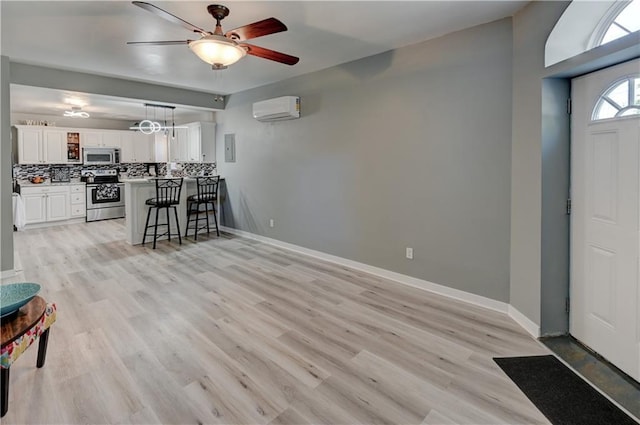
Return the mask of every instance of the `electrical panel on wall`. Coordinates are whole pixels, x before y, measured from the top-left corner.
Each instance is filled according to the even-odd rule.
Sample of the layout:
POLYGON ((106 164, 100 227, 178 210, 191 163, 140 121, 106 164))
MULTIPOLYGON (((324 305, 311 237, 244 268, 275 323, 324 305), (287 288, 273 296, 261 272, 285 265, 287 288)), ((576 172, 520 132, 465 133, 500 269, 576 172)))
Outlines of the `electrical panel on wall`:
POLYGON ((235 147, 235 134, 224 134, 225 152, 225 162, 236 162, 235 147))

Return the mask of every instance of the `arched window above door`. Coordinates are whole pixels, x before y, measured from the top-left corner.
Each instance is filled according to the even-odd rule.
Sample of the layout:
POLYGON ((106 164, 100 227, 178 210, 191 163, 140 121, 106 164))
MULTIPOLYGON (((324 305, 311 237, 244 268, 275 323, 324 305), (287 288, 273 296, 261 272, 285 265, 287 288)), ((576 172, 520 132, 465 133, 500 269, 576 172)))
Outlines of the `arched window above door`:
POLYGON ((621 2, 614 4, 600 22, 595 30, 589 47, 593 48, 625 36, 634 32, 640 30, 640 0, 632 0, 628 2, 621 2))
POLYGON ((545 67, 549 67, 555 64, 579 55, 591 49, 619 38, 628 36, 630 41, 625 44, 637 42, 640 25, 640 0, 600 0, 596 1, 584 0, 574 0, 567 7, 555 25, 548 38, 545 47, 545 67))
POLYGON ((592 121, 616 118, 640 114, 640 75, 636 75, 619 80, 613 83, 599 98, 594 108, 592 115, 592 121))

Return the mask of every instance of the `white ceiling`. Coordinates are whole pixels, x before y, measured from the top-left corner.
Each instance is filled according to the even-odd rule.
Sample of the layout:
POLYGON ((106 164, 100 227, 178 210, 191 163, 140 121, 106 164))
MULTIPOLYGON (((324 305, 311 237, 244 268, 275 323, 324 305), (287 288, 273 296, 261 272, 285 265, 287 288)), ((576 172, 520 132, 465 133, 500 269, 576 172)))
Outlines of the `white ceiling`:
MULTIPOLYGON (((127 46, 126 41, 176 40, 193 39, 194 34, 126 1, 3 1, 1 5, 1 53, 12 61, 136 80, 221 94, 229 94, 304 74, 443 35, 458 30, 509 16, 522 7, 527 1, 238 1, 223 0, 232 12, 222 23, 225 31, 272 16, 278 18, 288 26, 288 31, 251 40, 250 43, 300 57, 298 65, 290 66, 250 56, 222 71, 213 71, 185 46, 127 46)), ((215 22, 205 8, 214 1, 152 1, 153 4, 197 26, 213 30, 215 22)), ((24 105, 28 98, 21 100, 12 94, 12 104, 24 105)), ((36 95, 28 99, 35 109, 39 101, 36 95)))

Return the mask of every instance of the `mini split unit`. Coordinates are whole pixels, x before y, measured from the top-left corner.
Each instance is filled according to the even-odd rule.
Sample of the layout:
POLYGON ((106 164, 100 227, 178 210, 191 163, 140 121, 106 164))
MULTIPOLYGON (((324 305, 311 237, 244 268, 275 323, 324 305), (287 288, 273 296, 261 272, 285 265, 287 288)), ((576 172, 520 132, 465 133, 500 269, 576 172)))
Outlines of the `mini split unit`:
POLYGON ((300 118, 300 98, 296 96, 284 96, 253 103, 253 116, 256 120, 265 122, 295 119, 300 118))

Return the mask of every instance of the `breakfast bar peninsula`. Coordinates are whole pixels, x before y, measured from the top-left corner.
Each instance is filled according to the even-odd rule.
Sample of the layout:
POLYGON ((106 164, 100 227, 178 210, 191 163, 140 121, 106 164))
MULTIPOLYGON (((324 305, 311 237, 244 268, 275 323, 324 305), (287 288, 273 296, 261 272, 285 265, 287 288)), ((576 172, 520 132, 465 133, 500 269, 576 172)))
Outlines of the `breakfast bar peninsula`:
MULTIPOLYGON (((125 185, 125 213, 126 239, 129 244, 134 245, 138 245, 142 243, 145 229, 145 225, 149 206, 144 203, 148 200, 155 197, 156 193, 155 178, 138 178, 136 179, 120 179, 125 185)), ((187 219, 187 197, 197 194, 197 179, 194 177, 184 177, 183 184, 180 196, 180 201, 177 207, 178 222, 180 230, 183 236, 186 229, 187 219)), ((170 221, 173 231, 178 228, 175 222, 175 216, 172 212, 168 218, 170 221)), ((166 222, 167 218, 163 212, 159 217, 159 221, 166 222)), ((216 211, 219 211, 219 199, 216 205, 216 211)), ((155 218, 155 216, 151 218, 152 223, 155 218)), ((219 182, 223 182, 222 177, 219 182)), ((148 236, 147 241, 150 240, 148 236)))

